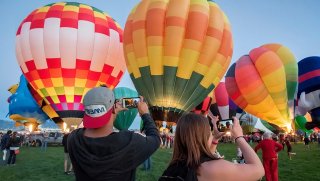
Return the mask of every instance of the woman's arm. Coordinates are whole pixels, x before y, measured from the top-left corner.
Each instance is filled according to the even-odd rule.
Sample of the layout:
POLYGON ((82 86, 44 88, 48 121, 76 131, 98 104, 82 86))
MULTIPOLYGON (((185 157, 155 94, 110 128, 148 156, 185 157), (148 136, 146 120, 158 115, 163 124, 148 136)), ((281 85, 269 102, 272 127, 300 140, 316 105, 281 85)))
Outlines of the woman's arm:
POLYGON ((255 181, 260 179, 264 174, 264 169, 262 164, 259 158, 255 152, 242 136, 243 136, 242 129, 237 118, 234 118, 234 125, 231 131, 233 138, 237 138, 236 141, 237 146, 241 148, 246 164, 235 164, 231 162, 224 160, 214 160, 209 162, 202 165, 204 169, 203 170, 204 176, 208 174, 208 178, 214 178, 215 180, 232 181, 255 181))

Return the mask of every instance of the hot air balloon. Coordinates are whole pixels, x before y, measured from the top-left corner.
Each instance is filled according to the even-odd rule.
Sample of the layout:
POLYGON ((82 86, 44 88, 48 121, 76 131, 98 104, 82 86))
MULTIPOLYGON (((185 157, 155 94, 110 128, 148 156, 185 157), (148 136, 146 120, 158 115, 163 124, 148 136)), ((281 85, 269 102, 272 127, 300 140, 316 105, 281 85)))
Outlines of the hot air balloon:
POLYGON ((216 87, 229 65, 233 50, 232 37, 230 29, 230 25, 227 18, 217 4, 211 1, 203 0, 186 0, 182 1, 166 0, 155 1, 149 0, 143 0, 131 11, 126 23, 124 33, 124 49, 127 66, 132 80, 139 94, 144 96, 150 106, 150 110, 154 119, 175 122, 184 111, 190 111, 200 103, 216 87))
POLYGON ((69 125, 77 125, 81 122, 84 112, 84 107, 81 101, 84 95, 89 89, 101 85, 105 85, 112 89, 118 84, 126 68, 123 56, 122 39, 122 31, 119 25, 107 14, 96 8, 83 4, 71 2, 63 2, 50 4, 35 10, 24 19, 17 30, 16 37, 16 54, 20 67, 26 78, 47 104, 49 104, 64 121, 69 125))
POLYGON ((50 118, 50 120, 54 121, 62 130, 63 128, 63 121, 52 107, 47 103, 45 101, 39 94, 36 90, 35 91, 29 83, 28 82, 28 87, 30 92, 35 100, 41 108, 44 113, 50 118))
POLYGON ((299 71, 299 82, 296 105, 295 110, 295 115, 305 115, 308 111, 311 116, 312 122, 306 123, 305 127, 308 129, 312 129, 316 127, 320 127, 320 70, 320 57, 312 56, 314 57, 308 57, 303 59, 298 63, 299 71))
POLYGON ((212 97, 209 96, 207 97, 198 105, 194 108, 191 112, 198 114, 207 115, 212 102, 212 97))
POLYGON ((299 129, 304 132, 308 134, 308 135, 312 133, 313 131, 314 130, 310 130, 306 129, 305 124, 307 123, 307 119, 303 116, 296 116, 295 119, 295 125, 296 129, 299 129))
POLYGON ((239 60, 230 67, 226 76, 226 88, 231 99, 241 108, 248 113, 274 124, 287 130, 291 129, 292 116, 289 110, 288 101, 293 99, 297 84, 297 64, 293 55, 289 49, 279 44, 267 44, 250 51, 249 55, 242 56, 239 60))
POLYGON ((229 108, 233 115, 235 114, 237 118, 239 118, 246 113, 239 107, 239 106, 234 103, 234 102, 230 97, 229 100, 229 108))
POLYGON ((10 87, 8 91, 10 91, 11 90, 13 94, 9 97, 9 112, 8 114, 10 119, 14 120, 14 121, 18 122, 17 125, 21 125, 24 124, 24 125, 32 123, 35 127, 36 126, 43 123, 44 122, 49 118, 42 110, 36 102, 28 88, 28 83, 24 76, 22 74, 20 77, 20 82, 17 87, 15 92, 12 91, 12 86, 10 87))
POLYGON ((19 85, 20 84, 16 84, 12 85, 12 86, 8 88, 8 91, 12 94, 16 93, 17 89, 19 85))
POLYGON ((230 111, 229 104, 229 97, 224 82, 220 82, 218 85, 211 94, 212 94, 213 99, 212 104, 210 107, 211 112, 216 116, 219 116, 219 119, 223 119, 222 120, 231 118, 236 115, 233 113, 235 112, 230 111))
MULTIPOLYGON (((132 108, 134 109, 128 109, 127 111, 123 111, 119 112, 114 123, 114 127, 118 129, 119 130, 128 130, 128 129, 131 125, 137 115, 138 111, 136 108, 132 108)), ((123 87, 118 87, 114 89, 114 94, 116 99, 120 99, 126 97, 138 97, 138 93, 135 91, 129 88, 123 87)))
POLYGON ((275 129, 274 127, 273 127, 267 122, 263 120, 260 120, 258 117, 256 123, 254 126, 254 128, 258 129, 264 132, 268 132, 271 133, 276 130, 275 129))
POLYGON ((239 118, 241 122, 245 120, 244 117, 245 119, 244 115, 247 114, 233 102, 232 99, 230 99, 225 86, 225 82, 220 82, 216 88, 209 94, 211 95, 213 99, 212 103, 210 107, 211 112, 216 116, 219 116, 219 119, 229 119, 235 116, 235 117, 239 118))

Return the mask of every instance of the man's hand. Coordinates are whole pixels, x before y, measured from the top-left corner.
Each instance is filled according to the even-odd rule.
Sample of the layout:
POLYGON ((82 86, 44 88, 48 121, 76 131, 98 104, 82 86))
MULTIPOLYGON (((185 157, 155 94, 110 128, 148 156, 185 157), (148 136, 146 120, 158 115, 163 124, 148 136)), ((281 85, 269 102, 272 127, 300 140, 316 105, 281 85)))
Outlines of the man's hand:
POLYGON ((140 97, 140 101, 138 103, 138 107, 137 105, 138 111, 140 115, 141 116, 147 113, 149 113, 149 109, 147 104, 148 103, 144 102, 144 100, 143 96, 138 96, 140 97))

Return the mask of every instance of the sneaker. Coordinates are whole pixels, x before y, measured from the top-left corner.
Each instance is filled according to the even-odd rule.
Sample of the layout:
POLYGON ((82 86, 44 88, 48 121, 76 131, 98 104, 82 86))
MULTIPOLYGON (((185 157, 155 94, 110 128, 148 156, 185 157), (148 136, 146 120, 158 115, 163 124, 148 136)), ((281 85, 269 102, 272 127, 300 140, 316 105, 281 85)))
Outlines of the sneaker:
POLYGON ((68 175, 68 172, 64 172, 65 175, 68 175))

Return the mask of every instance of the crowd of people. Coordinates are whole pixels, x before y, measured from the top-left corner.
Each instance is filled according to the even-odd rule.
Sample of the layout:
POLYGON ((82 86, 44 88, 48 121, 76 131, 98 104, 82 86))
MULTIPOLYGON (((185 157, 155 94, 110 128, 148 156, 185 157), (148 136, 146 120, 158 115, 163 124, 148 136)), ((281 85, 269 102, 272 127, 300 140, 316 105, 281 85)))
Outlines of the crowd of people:
POLYGON ((174 135, 171 133, 169 133, 164 131, 160 133, 161 141, 161 146, 159 147, 164 148, 172 148, 173 146, 174 139, 174 135))
MULTIPOLYGON (((4 165, 11 166, 15 166, 16 164, 16 158, 17 156, 20 152, 20 148, 24 146, 28 148, 29 147, 40 147, 40 151, 46 152, 47 150, 48 141, 49 137, 49 133, 44 131, 43 133, 39 134, 38 133, 39 137, 37 137, 37 141, 29 134, 19 134, 16 132, 11 131, 13 130, 9 130, 5 133, 7 134, 0 133, 0 138, 1 142, 0 143, 2 155, 2 161, 4 165)), ((69 134, 70 133, 65 133, 63 137, 62 144, 64 147, 64 168, 65 174, 70 175, 74 174, 73 173, 72 165, 68 154, 67 143, 67 138, 69 134)), ((56 132, 55 135, 57 135, 56 132)))
MULTIPOLYGON (((151 167, 151 156, 159 147, 166 148, 173 148, 173 156, 168 166, 159 179, 160 181, 173 180, 208 180, 212 179, 228 181, 239 180, 259 180, 265 175, 267 181, 278 181, 278 153, 286 147, 289 159, 294 155, 292 141, 303 140, 307 147, 311 141, 320 143, 320 133, 316 133, 299 138, 295 136, 282 134, 276 135, 270 133, 245 135, 237 118, 233 118, 233 125, 228 127, 228 131, 219 129, 218 118, 209 112, 208 118, 202 115, 191 113, 185 114, 178 120, 175 135, 167 132, 159 132, 149 112, 148 106, 141 96, 137 108, 144 125, 141 133, 124 130, 117 132, 113 130, 113 124, 118 113, 127 109, 122 107, 121 103, 116 102, 112 91, 104 86, 90 89, 84 97, 83 103, 86 111, 83 120, 83 128, 76 129, 69 134, 65 134, 62 140, 64 148, 64 171, 66 175, 74 174, 77 181, 94 180, 134 180, 137 167, 142 164, 147 172, 151 167), (218 144, 230 142, 237 144, 237 161, 227 161, 218 151, 218 144), (257 153, 261 148, 263 162, 261 162, 257 153), (258 142, 254 149, 249 144, 253 142, 258 142)), ((1 150, 8 165, 15 165, 16 158, 22 144, 28 141, 28 137, 20 136, 15 132, 9 131, 1 137, 1 150)), ((48 138, 48 133, 42 133, 41 150, 45 152, 47 148, 48 138)))

